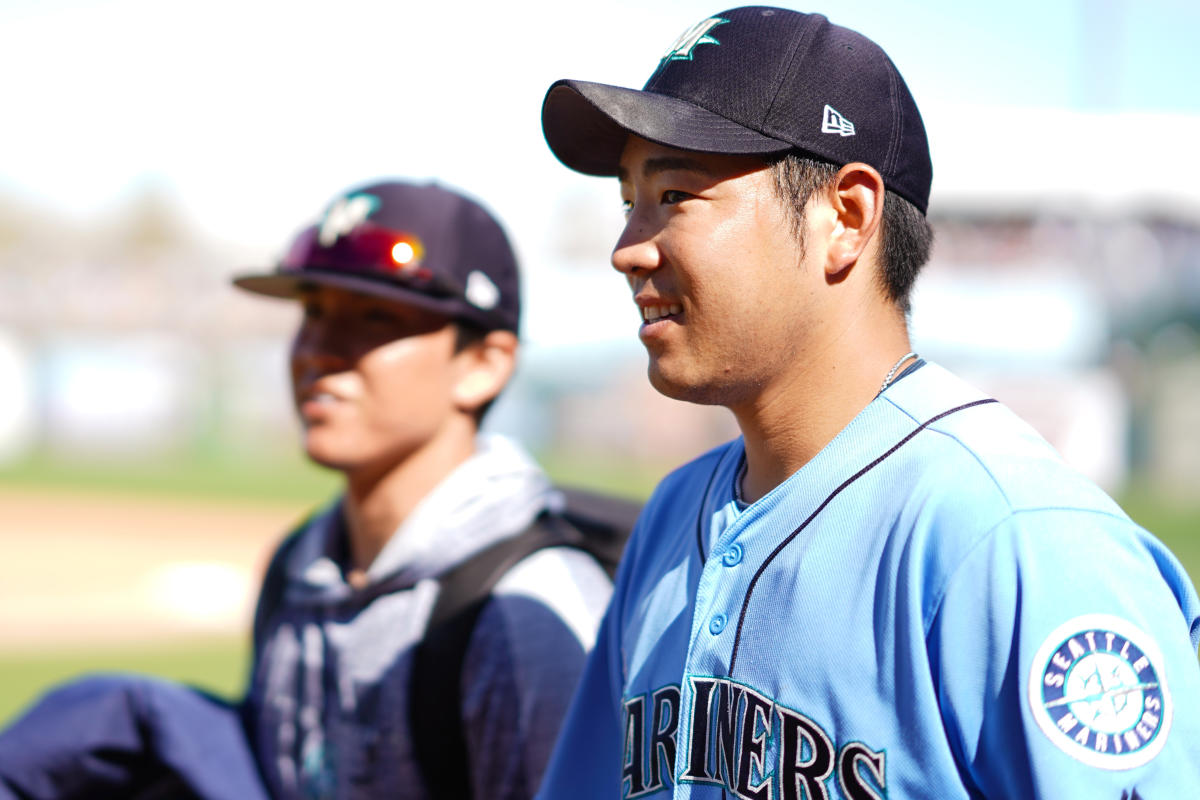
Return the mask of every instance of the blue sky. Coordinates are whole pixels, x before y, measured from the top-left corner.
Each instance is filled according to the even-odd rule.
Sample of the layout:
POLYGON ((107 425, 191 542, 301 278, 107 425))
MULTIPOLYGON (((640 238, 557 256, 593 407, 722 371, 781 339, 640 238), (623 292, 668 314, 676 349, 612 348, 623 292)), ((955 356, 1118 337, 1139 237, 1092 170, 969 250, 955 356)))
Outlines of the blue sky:
MULTIPOLYGON (((589 7, 557 0, 505 3, 378 2, 365 0, 325 3, 213 0, 202 4, 133 0, 0 0, 0 98, 5 116, 0 131, 0 192, 35 206, 87 220, 105 213, 149 181, 173 196, 193 224, 207 235, 252 253, 272 251, 336 191, 379 175, 439 178, 484 197, 509 223, 519 244, 531 251, 544 243, 551 208, 590 182, 561 169, 542 143, 537 112, 546 87, 557 77, 574 77, 639 86, 669 43, 688 25, 724 7, 708 3, 611 0, 589 7)), ((1200 4, 1183 0, 1016 0, 1003 4, 863 0, 814 9, 879 41, 897 62, 923 109, 945 115, 961 105, 1116 112, 1200 113, 1200 61, 1192 39, 1200 27, 1200 4)))

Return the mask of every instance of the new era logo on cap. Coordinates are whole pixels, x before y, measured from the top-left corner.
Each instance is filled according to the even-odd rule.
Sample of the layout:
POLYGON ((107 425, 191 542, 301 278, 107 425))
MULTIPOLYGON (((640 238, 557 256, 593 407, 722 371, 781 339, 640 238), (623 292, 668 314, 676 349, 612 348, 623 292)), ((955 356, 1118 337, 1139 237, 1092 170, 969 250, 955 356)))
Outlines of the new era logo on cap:
POLYGON ((838 134, 844 137, 855 135, 855 128, 854 123, 847 119, 829 105, 827 103, 824 108, 821 132, 825 133, 838 134))
POLYGON ((465 288, 464 295, 470 303, 480 309, 489 310, 496 307, 500 299, 500 290, 491 279, 481 271, 474 270, 469 273, 465 288))

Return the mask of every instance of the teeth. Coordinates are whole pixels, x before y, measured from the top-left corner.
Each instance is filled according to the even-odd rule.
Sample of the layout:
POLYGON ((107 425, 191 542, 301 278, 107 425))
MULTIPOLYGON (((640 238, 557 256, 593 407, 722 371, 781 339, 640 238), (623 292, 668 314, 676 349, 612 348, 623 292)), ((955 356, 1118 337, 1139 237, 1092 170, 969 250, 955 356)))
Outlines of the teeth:
POLYGON ((649 322, 671 315, 680 314, 683 310, 681 305, 676 303, 665 305, 660 305, 646 306, 642 308, 642 314, 644 321, 649 322))

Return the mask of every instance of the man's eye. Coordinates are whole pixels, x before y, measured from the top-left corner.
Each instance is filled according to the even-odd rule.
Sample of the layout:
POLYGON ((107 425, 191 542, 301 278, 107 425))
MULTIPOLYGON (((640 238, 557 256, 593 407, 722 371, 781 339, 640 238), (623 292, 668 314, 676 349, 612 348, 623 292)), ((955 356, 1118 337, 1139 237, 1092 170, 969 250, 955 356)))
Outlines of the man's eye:
POLYGON ((319 305, 312 303, 304 303, 302 306, 302 314, 304 319, 309 320, 319 319, 322 315, 322 311, 319 305))
POLYGON ((622 213, 627 217, 629 216, 633 209, 633 204, 632 200, 622 199, 621 204, 622 213))
POLYGON ((690 197, 687 193, 677 190, 667 190, 662 193, 662 204, 671 205, 684 201, 690 197))

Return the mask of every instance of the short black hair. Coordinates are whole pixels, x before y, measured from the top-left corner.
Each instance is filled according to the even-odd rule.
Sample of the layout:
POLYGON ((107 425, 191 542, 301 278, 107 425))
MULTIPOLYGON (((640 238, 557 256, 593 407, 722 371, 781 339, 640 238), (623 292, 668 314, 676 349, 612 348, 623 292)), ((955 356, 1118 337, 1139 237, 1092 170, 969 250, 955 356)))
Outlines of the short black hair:
MULTIPOLYGON (((909 201, 889 189, 885 192, 882 227, 882 249, 879 279, 887 297, 907 315, 911 308, 910 295, 916 277, 929 258, 933 240, 933 230, 925 216, 909 201)), ((807 204, 814 192, 831 185, 840 168, 831 163, 811 158, 799 151, 793 150, 768 161, 777 194, 788 208, 793 233, 804 247, 804 217, 807 204)))
MULTIPOLYGON (((455 328, 455 354, 459 353, 472 346, 483 342, 492 329, 483 327, 470 321, 461 319, 451 321, 455 328)), ((481 426, 484 418, 491 409, 500 393, 499 391, 496 396, 479 407, 475 412, 474 416, 477 429, 481 426)))
POLYGON ((490 330, 467 320, 455 319, 452 323, 455 327, 456 335, 454 352, 459 353, 471 346, 484 340, 490 330))

